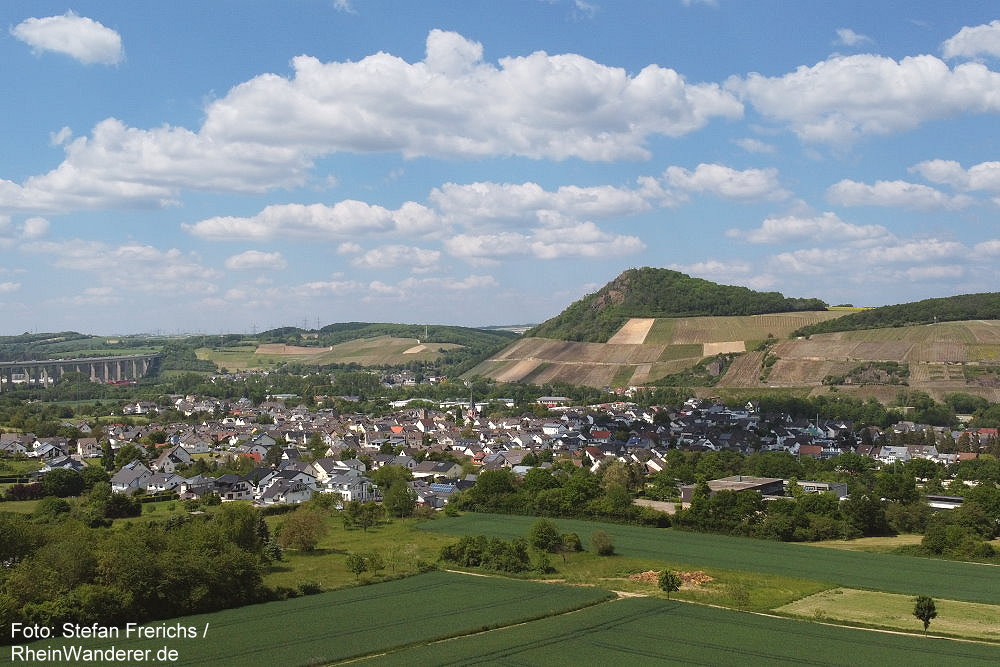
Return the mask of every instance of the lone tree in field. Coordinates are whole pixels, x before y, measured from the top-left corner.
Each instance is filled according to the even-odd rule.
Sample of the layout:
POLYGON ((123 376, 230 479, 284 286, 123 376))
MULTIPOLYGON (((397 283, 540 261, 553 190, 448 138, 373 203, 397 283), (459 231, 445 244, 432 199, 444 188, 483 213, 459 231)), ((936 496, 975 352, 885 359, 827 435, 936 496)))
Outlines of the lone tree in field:
POLYGON ((670 593, 679 590, 682 583, 682 579, 676 572, 669 570, 663 570, 659 576, 658 583, 660 588, 667 592, 668 598, 670 598, 670 593))
POLYGON ((915 600, 913 615, 923 622, 925 635, 930 624, 931 620, 937 616, 936 607, 933 598, 926 596, 917 596, 915 600))

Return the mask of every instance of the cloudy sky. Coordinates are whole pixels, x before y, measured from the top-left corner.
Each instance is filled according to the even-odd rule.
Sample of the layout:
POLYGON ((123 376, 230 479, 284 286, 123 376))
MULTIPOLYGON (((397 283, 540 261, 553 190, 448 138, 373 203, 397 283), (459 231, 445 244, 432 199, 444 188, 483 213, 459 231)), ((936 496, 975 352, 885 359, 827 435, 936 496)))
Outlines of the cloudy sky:
POLYGON ((145 332, 236 332, 350 321, 494 325, 540 322, 632 266, 666 267, 722 283, 854 305, 882 305, 1000 288, 1000 10, 994 1, 930 2, 723 0, 442 0, 434 2, 347 0, 172 0, 168 2, 7 0, 0 4, 0 123, 0 334, 68 330, 99 334, 145 332))

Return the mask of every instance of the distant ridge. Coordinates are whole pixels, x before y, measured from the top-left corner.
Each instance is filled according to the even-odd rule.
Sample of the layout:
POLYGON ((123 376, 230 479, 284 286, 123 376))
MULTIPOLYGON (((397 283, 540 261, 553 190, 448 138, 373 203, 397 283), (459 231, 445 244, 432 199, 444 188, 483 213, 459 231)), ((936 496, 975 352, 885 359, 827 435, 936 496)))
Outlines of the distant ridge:
POLYGON ((707 316, 737 316, 804 311, 825 310, 828 304, 817 298, 787 298, 777 292, 758 292, 745 287, 721 285, 707 280, 692 277, 674 270, 645 267, 627 270, 596 292, 576 301, 555 317, 526 332, 526 336, 578 342, 606 342, 629 318, 661 318, 707 316))

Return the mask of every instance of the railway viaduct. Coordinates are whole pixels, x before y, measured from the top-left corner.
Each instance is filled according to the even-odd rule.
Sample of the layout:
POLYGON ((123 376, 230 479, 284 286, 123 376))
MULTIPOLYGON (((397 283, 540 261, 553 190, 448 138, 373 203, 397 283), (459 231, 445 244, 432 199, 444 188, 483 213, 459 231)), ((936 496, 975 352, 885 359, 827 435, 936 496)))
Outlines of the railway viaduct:
POLYGON ((13 389, 16 383, 46 386, 59 379, 66 373, 81 373, 95 382, 116 382, 140 379, 147 374, 154 361, 162 355, 156 354, 121 356, 5 362, 0 362, 0 393, 13 389))

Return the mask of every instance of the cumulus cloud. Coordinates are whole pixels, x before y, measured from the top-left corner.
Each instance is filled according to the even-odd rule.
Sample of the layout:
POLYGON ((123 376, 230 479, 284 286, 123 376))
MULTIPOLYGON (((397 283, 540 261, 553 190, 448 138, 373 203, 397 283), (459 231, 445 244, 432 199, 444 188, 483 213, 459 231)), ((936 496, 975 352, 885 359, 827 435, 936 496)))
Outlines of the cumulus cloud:
POLYGON ((837 37, 834 43, 837 44, 847 46, 856 46, 860 44, 869 43, 873 41, 870 37, 860 34, 849 28, 838 28, 836 32, 837 37))
POLYGON ((395 244, 372 249, 352 260, 352 265, 359 268, 385 270, 401 266, 407 268, 415 273, 424 273, 436 270, 439 266, 441 255, 440 251, 395 244))
POLYGON ((569 257, 589 258, 622 256, 639 252, 645 248, 645 244, 636 236, 608 234, 591 222, 583 222, 569 226, 541 228, 528 233, 503 232, 492 234, 458 234, 446 240, 444 246, 447 252, 453 256, 475 263, 494 263, 503 258, 517 257, 543 259, 555 259, 569 257))
POLYGON ((397 152, 407 156, 483 157, 513 155, 539 159, 577 158, 594 161, 649 158, 646 142, 653 136, 678 137, 702 128, 714 118, 739 118, 744 108, 732 93, 713 83, 690 83, 674 70, 650 64, 634 75, 575 54, 553 55, 543 52, 485 62, 482 45, 453 32, 432 29, 427 38, 425 59, 415 63, 381 52, 354 62, 322 62, 306 55, 294 58, 290 77, 266 73, 238 85, 206 107, 204 124, 197 130, 167 126, 147 130, 129 127, 113 117, 97 123, 89 137, 72 138, 68 131, 56 134, 66 153, 63 163, 48 173, 29 178, 23 184, 0 180, 0 211, 57 211, 134 206, 166 206, 176 203, 183 189, 254 193, 306 184, 315 159, 338 152, 397 152))
POLYGON ((80 16, 69 10, 65 15, 40 18, 28 18, 12 28, 11 33, 14 37, 30 46, 37 52, 56 52, 68 55, 82 63, 111 65, 119 63, 123 58, 121 38, 117 32, 90 18, 80 16))
POLYGON ((345 200, 332 205, 316 204, 307 205, 297 204, 272 205, 265 208, 258 215, 250 217, 216 217, 181 226, 187 231, 199 237, 210 240, 222 240, 233 239, 263 241, 282 238, 329 241, 376 234, 395 233, 411 234, 428 232, 436 229, 436 215, 421 205, 409 202, 395 211, 356 200, 345 200))
POLYGON ((21 245, 22 250, 45 258, 58 268, 90 273, 103 285, 136 292, 171 294, 208 294, 216 291, 215 279, 219 278, 219 272, 205 265, 194 255, 175 249, 161 250, 152 246, 132 242, 116 246, 101 242, 73 239, 62 241, 31 241, 21 245))
POLYGON ((256 270, 283 269, 287 267, 287 262, 280 252, 265 252, 253 250, 249 250, 242 253, 228 257, 224 263, 226 268, 232 270, 256 270))
POLYGON ((827 199, 832 203, 843 206, 883 206, 922 210, 954 210, 970 206, 974 202, 970 197, 963 195, 951 196, 931 187, 899 180, 891 181, 878 181, 872 185, 846 179, 829 187, 826 193, 827 199))
POLYGON ((428 198, 441 213, 446 222, 463 224, 470 227, 491 227, 533 226, 555 214, 564 217, 581 217, 603 219, 634 215, 651 209, 649 198, 662 196, 661 191, 649 189, 648 185, 633 189, 604 186, 587 187, 563 186, 554 191, 546 191, 538 184, 529 182, 520 184, 478 182, 469 184, 447 183, 431 192, 428 198))
POLYGON ((911 167, 911 171, 918 173, 931 182, 948 185, 956 189, 966 191, 977 191, 1000 192, 1000 162, 995 161, 979 163, 966 170, 956 161, 935 159, 922 162, 911 167))
POLYGON ((744 78, 733 77, 726 83, 729 89, 742 95, 763 116, 785 123, 804 141, 834 144, 852 142, 865 135, 886 135, 912 129, 927 121, 967 113, 1000 112, 1000 75, 977 63, 964 63, 952 68, 936 57, 928 55, 908 57, 898 61, 877 55, 834 56, 811 67, 803 66, 783 76, 771 77, 753 73, 744 78))
POLYGON ((482 45, 457 34, 435 29, 427 37, 425 60, 412 64, 383 52, 352 63, 325 63, 305 55, 293 59, 294 76, 261 75, 232 89, 228 95, 209 106, 203 131, 218 140, 269 144, 276 141, 320 152, 350 151, 365 152, 399 151, 408 156, 427 155, 474 157, 496 155, 519 155, 534 158, 561 159, 572 157, 593 160, 648 158, 645 142, 650 135, 681 136, 705 126, 713 117, 738 118, 743 108, 733 96, 715 84, 689 84, 675 70, 649 65, 634 76, 575 54, 553 55, 541 51, 526 56, 501 58, 497 66, 482 61, 482 45))
POLYGON ((751 243, 768 244, 794 242, 824 238, 831 243, 868 244, 880 240, 892 238, 891 232, 881 225, 857 225, 843 221, 835 213, 827 212, 821 215, 812 217, 792 216, 765 219, 759 228, 752 230, 731 229, 726 232, 727 236, 751 243))
POLYGON ((749 153, 760 153, 767 154, 774 153, 776 150, 775 146, 761 140, 747 137, 734 140, 734 143, 744 150, 749 153))
POLYGON ((736 170, 724 165, 703 163, 698 165, 694 171, 675 166, 668 167, 664 174, 667 184, 685 191, 709 193, 723 198, 737 200, 779 200, 787 197, 791 194, 780 186, 777 170, 772 168, 736 170))
POLYGON ((945 58, 951 59, 960 57, 975 58, 983 55, 995 57, 1000 57, 1000 20, 995 20, 988 24, 962 28, 957 34, 945 41, 942 45, 942 52, 945 58))
POLYGON ((974 246, 974 253, 978 255, 993 256, 1000 256, 1000 239, 993 239, 985 241, 979 243, 974 246))
POLYGON ((8 281, 6 282, 0 282, 0 293, 11 293, 16 291, 21 288, 21 283, 8 281))

